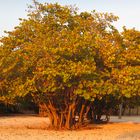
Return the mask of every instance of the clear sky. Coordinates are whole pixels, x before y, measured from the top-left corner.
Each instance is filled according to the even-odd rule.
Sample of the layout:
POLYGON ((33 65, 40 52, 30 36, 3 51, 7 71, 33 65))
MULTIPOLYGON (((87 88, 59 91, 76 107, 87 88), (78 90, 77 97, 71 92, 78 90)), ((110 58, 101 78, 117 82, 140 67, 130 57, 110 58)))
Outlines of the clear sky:
MULTIPOLYGON (((127 28, 131 28, 135 27, 136 29, 140 30, 140 0, 37 0, 40 2, 54 3, 57 2, 63 5, 76 5, 79 9, 79 11, 90 11, 95 9, 96 11, 103 12, 109 12, 113 13, 118 16, 119 16, 120 19, 119 20, 115 25, 120 31, 123 25, 125 25, 127 28)), ((18 18, 26 18, 27 12, 24 10, 27 10, 27 4, 31 4, 32 2, 32 0, 0 0, 0 36, 4 35, 3 31, 6 30, 12 30, 14 27, 15 26, 19 24, 18 18)))

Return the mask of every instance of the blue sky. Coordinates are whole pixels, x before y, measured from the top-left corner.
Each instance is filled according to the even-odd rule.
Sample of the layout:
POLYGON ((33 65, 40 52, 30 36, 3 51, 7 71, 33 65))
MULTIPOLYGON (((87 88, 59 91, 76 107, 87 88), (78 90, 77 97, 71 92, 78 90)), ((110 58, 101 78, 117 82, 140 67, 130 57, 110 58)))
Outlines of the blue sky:
MULTIPOLYGON (((129 28, 131 28, 135 27, 136 29, 140 30, 140 0, 37 0, 40 2, 54 3, 57 2, 63 5, 72 5, 76 4, 76 5, 79 9, 79 11, 90 11, 95 9, 96 11, 103 12, 109 12, 113 13, 118 16, 119 16, 120 19, 119 20, 116 24, 115 22, 115 26, 121 31, 122 26, 124 26, 124 25, 129 28)), ((12 30, 14 27, 15 26, 19 24, 18 18, 23 17, 21 18, 26 18, 27 12, 25 11, 27 8, 27 4, 31 4, 32 2, 32 0, 0 0, 0 36, 4 35, 3 31, 6 30, 12 30)))

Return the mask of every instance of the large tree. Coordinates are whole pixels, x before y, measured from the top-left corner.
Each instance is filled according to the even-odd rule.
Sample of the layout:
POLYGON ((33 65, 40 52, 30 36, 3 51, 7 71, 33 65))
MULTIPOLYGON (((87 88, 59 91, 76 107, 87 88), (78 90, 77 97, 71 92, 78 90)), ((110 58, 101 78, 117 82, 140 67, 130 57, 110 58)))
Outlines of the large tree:
POLYGON ((90 12, 91 13, 85 12, 79 13, 76 8, 69 6, 62 6, 58 4, 42 4, 35 1, 35 6, 31 6, 28 15, 28 19, 20 19, 21 21, 20 25, 16 27, 12 32, 6 32, 9 34, 1 39, 0 56, 0 100, 12 102, 16 102, 17 98, 22 97, 28 94, 31 94, 35 102, 41 106, 45 106, 48 113, 48 117, 50 118, 51 126, 55 128, 72 128, 76 125, 80 125, 84 121, 84 117, 87 116, 90 110, 94 111, 93 102, 96 98, 96 101, 101 100, 102 98, 110 95, 115 97, 122 94, 127 95, 126 93, 120 92, 122 87, 117 76, 123 74, 122 65, 118 62, 122 59, 126 61, 126 58, 124 58, 123 53, 128 50, 124 46, 122 37, 112 24, 112 22, 117 20, 117 17, 111 14, 103 13, 98 13, 94 11, 90 12), (76 121, 75 117, 79 115, 79 119, 76 121))

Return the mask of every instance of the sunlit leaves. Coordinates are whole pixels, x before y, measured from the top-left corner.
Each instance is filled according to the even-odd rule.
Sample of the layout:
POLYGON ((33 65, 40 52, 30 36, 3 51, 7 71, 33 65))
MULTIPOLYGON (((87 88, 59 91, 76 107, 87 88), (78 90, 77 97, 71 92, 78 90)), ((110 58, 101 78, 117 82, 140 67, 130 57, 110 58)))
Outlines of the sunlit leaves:
MULTIPOLYGON (((90 13, 86 12, 78 13, 76 8, 66 6, 62 6, 58 4, 44 4, 36 3, 36 8, 31 8, 28 15, 28 19, 22 19, 20 24, 12 32, 8 32, 8 36, 1 39, 0 54, 0 92, 4 91, 7 98, 12 96, 24 96, 29 93, 44 94, 50 94, 57 93, 55 94, 67 93, 66 90, 73 88, 72 92, 92 101, 96 98, 100 99, 105 95, 117 95, 129 97, 133 95, 139 94, 140 76, 139 78, 140 64, 140 46, 139 42, 140 36, 140 32, 133 29, 129 30, 125 29, 121 35, 112 24, 112 22, 117 20, 117 17, 112 14, 104 13, 98 13, 94 11, 90 13)), ((1 98, 3 99, 3 93, 1 98)))

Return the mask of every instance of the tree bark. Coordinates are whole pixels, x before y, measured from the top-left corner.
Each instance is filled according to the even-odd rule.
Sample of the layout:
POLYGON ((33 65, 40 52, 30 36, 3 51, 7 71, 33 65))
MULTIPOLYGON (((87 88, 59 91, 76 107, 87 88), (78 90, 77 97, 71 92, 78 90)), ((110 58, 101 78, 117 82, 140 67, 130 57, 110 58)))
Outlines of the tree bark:
POLYGON ((122 117, 122 108, 123 104, 121 103, 120 102, 119 109, 119 117, 117 118, 121 119, 122 117))

